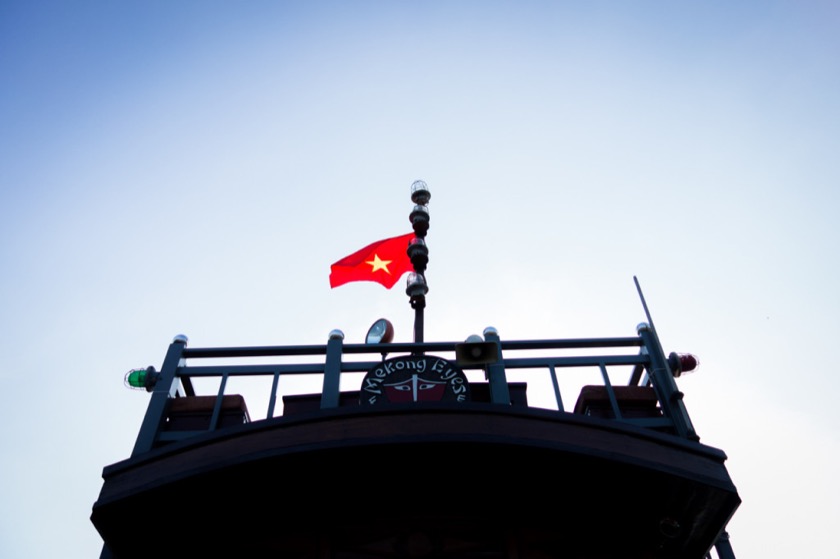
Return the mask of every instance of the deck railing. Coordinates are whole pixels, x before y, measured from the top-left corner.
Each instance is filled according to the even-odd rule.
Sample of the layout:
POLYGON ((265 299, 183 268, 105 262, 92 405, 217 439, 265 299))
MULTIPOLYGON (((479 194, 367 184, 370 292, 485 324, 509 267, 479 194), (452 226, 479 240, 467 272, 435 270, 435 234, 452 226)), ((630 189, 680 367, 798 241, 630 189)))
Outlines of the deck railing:
POLYGON ((656 333, 644 322, 637 327, 638 337, 622 337, 504 341, 492 330, 485 331, 485 340, 496 344, 498 357, 494 362, 481 365, 457 362, 453 356, 460 342, 365 344, 343 344, 343 335, 335 331, 325 345, 242 347, 216 348, 188 348, 185 337, 177 337, 169 347, 152 393, 148 408, 135 445, 133 456, 147 452, 163 443, 184 438, 219 428, 229 381, 243 377, 271 378, 271 386, 265 418, 273 418, 278 407, 278 388, 281 377, 287 378, 297 375, 321 376, 320 409, 339 408, 343 375, 366 372, 377 366, 386 356, 432 354, 454 361, 465 371, 483 370, 490 394, 490 404, 511 405, 508 376, 523 371, 530 377, 538 371, 548 372, 557 413, 569 413, 560 388, 563 371, 567 369, 595 369, 600 372, 601 415, 617 421, 669 432, 681 437, 698 440, 656 333), (166 430, 167 415, 173 398, 203 396, 214 396, 209 422, 201 431, 171 432, 166 430), (655 401, 656 415, 644 417, 627 416, 622 411, 622 394, 630 390, 624 387, 645 387, 655 401), (630 372, 626 384, 615 385, 608 371, 622 366, 630 372), (219 388, 213 394, 202 394, 195 388, 207 379, 217 379, 219 388), (242 363, 256 358, 274 360, 268 363, 242 363), (623 353, 625 349, 639 348, 635 353, 623 353))

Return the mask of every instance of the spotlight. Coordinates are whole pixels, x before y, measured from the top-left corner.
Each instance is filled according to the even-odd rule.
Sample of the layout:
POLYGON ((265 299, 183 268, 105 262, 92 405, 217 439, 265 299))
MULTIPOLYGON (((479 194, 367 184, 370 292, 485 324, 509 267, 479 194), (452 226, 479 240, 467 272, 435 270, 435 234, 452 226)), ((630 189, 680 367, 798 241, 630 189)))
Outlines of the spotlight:
POLYGON ((366 337, 366 343, 369 344, 389 343, 393 340, 394 334, 394 329, 392 324, 389 320, 382 318, 374 322, 368 331, 366 337))

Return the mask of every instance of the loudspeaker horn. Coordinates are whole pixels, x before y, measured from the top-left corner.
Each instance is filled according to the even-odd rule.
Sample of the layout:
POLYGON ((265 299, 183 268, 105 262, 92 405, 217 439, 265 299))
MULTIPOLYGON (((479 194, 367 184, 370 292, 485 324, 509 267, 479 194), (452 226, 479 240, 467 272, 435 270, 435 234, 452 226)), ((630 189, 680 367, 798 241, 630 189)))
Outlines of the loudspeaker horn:
POLYGON ((461 366, 481 365, 498 362, 498 350, 496 342, 486 342, 481 336, 475 335, 470 335, 466 341, 455 345, 456 363, 461 366))

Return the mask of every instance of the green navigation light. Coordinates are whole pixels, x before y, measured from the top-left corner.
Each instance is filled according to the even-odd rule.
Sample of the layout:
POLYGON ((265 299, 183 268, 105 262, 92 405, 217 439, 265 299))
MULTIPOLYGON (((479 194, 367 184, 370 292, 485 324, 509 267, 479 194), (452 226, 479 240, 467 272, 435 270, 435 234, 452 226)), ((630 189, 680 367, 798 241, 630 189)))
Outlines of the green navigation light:
POLYGON ((149 392, 151 392, 156 382, 159 375, 158 374, 153 366, 150 366, 144 369, 132 369, 125 375, 124 382, 127 387, 134 389, 144 389, 149 392))

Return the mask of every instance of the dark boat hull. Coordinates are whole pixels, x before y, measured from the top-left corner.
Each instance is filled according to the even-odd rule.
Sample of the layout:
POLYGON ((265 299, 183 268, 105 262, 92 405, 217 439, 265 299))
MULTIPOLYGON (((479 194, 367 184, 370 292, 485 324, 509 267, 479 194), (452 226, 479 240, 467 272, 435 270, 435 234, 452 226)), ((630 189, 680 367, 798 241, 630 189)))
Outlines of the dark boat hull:
POLYGON ((171 444, 105 468, 103 489, 93 509, 93 522, 116 557, 219 555, 297 557, 536 557, 659 557, 702 558, 741 501, 724 466, 724 452, 695 442, 612 421, 552 411, 485 404, 427 405, 340 409, 283 417, 214 432, 171 444))

